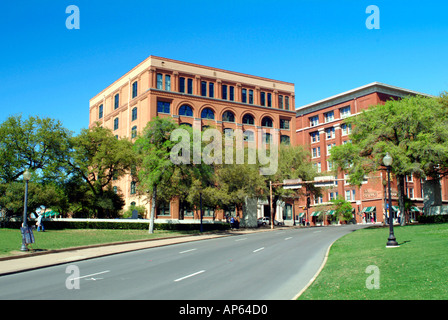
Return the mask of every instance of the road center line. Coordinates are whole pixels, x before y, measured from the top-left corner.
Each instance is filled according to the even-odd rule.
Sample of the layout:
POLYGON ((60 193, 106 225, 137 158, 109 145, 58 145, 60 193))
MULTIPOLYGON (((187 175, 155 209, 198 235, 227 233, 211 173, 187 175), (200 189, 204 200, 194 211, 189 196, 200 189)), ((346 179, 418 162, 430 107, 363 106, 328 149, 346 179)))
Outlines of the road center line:
POLYGON ((261 247, 261 248, 254 250, 253 253, 263 250, 264 250, 264 247, 261 247))
POLYGON ((241 239, 236 239, 235 242, 240 241, 248 240, 246 239, 248 238, 243 238, 241 239))
POLYGON ((206 271, 204 270, 200 270, 202 271, 199 271, 195 273, 188 275, 178 279, 174 280, 174 282, 178 282, 183 280, 194 276, 202 273, 206 271))
POLYGON ((71 280, 76 280, 88 277, 93 277, 91 276, 107 273, 111 271, 109 270, 105 270, 107 271, 104 271, 92 274, 79 277, 73 279, 71 280))
POLYGON ((293 237, 288 237, 283 240, 286 240, 293 239, 291 238, 293 237))
POLYGON ((198 250, 196 249, 190 249, 188 250, 187 250, 179 252, 181 254, 193 251, 198 250))

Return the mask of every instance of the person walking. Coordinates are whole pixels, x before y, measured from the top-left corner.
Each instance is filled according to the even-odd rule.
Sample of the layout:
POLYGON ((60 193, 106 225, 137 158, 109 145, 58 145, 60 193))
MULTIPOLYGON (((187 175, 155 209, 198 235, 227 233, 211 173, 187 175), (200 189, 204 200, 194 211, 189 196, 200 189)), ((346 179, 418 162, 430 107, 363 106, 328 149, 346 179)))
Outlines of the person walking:
POLYGON ((42 220, 43 218, 43 214, 41 213, 39 213, 39 216, 36 224, 37 226, 37 231, 40 232, 38 231, 43 231, 43 232, 45 231, 42 220))

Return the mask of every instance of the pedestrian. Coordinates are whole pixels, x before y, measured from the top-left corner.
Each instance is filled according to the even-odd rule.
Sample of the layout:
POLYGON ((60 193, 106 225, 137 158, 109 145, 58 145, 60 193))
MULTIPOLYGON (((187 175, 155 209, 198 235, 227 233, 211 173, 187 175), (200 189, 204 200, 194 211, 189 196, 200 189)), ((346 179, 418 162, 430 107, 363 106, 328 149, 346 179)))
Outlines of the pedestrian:
POLYGON ((232 216, 230 220, 231 227, 233 230, 234 226, 235 220, 233 216, 232 216))
POLYGON ((42 220, 43 218, 43 214, 41 213, 39 213, 39 216, 36 224, 37 226, 37 231, 40 232, 38 231, 43 231, 43 232, 45 231, 42 220))

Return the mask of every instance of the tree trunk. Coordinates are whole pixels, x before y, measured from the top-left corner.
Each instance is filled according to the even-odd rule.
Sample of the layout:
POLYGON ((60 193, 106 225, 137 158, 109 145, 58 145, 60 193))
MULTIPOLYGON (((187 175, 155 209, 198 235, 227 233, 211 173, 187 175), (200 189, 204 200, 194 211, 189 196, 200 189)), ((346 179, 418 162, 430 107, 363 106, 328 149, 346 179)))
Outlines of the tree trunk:
POLYGON ((400 216, 400 223, 403 227, 406 223, 405 212, 405 205, 404 201, 405 197, 405 176, 403 175, 396 175, 397 183, 398 200, 399 204, 400 216))
POLYGON ((156 204, 157 190, 157 186, 154 186, 153 191, 151 203, 151 208, 150 221, 149 228, 148 232, 151 234, 154 233, 154 226, 155 214, 156 204))

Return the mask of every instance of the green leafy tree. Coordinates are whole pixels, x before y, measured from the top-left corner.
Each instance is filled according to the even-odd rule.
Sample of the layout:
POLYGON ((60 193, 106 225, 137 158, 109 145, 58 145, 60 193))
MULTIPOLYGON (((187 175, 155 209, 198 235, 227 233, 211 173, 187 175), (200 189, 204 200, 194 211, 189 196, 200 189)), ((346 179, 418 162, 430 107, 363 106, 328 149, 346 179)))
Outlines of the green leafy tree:
POLYGON ((110 218, 117 217, 124 204, 123 199, 111 189, 111 183, 114 178, 118 179, 128 173, 137 162, 138 158, 136 153, 134 152, 132 142, 126 139, 117 139, 113 134, 111 130, 97 125, 89 129, 83 129, 79 135, 71 139, 72 151, 66 159, 74 174, 79 176, 89 187, 89 196, 93 198, 89 200, 97 218, 110 218))
MULTIPOLYGON (((391 169, 397 180, 400 211, 404 213, 404 190, 405 176, 412 173, 417 177, 432 177, 437 180, 441 175, 447 174, 448 162, 448 129, 446 125, 448 118, 447 108, 443 106, 439 99, 419 96, 410 96, 399 100, 389 100, 383 105, 372 106, 357 116, 346 119, 346 123, 352 125, 352 132, 350 137, 353 142, 333 148, 330 159, 341 169, 350 175, 350 184, 360 185, 364 176, 379 170, 385 170, 382 160, 387 151, 393 157, 391 169)), ((405 219, 401 220, 405 224, 405 219)))

